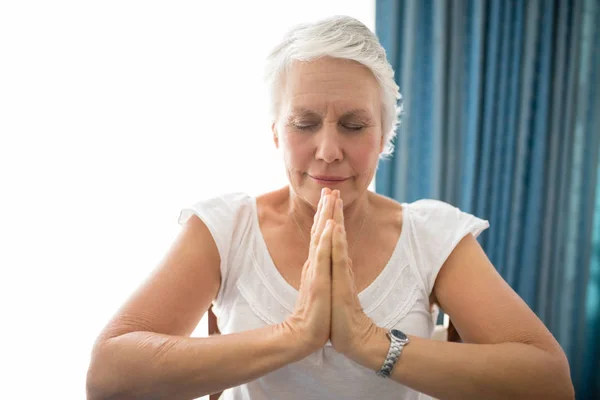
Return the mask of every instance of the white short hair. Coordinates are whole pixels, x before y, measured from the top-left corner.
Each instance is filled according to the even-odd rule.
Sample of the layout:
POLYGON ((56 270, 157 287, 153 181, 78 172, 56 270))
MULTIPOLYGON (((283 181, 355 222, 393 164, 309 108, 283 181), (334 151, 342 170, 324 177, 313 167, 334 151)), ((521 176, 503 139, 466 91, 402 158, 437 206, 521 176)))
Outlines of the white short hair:
POLYGON ((382 126, 385 145, 381 156, 391 155, 393 151, 393 143, 402 110, 400 90, 394 79, 394 72, 386 57, 386 53, 375 34, 361 22, 353 18, 345 16, 335 16, 313 23, 301 24, 291 29, 284 37, 281 43, 274 48, 267 58, 266 73, 265 77, 269 92, 272 117, 277 118, 282 75, 294 60, 303 61, 309 61, 326 56, 343 59, 353 60, 367 67, 373 74, 380 86, 382 94, 382 126))

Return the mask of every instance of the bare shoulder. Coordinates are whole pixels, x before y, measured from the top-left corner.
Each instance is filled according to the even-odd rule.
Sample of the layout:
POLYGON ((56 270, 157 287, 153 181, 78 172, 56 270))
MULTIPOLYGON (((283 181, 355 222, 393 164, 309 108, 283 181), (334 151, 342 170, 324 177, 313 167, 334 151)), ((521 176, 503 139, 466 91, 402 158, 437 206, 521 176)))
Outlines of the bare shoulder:
POLYGON ((283 209, 286 207, 289 196, 289 190, 287 186, 282 188, 261 194, 256 197, 258 218, 261 223, 261 227, 265 223, 275 222, 280 223, 284 221, 284 216, 288 213, 283 209))
MULTIPOLYGON (((367 243, 371 243, 374 248, 389 250, 389 256, 393 253, 402 234, 404 218, 403 208, 402 204, 394 200, 376 193, 369 193, 369 223, 365 226, 365 233, 370 239, 365 239, 367 243)), ((386 259, 386 264, 389 259, 386 259)))
POLYGON ((384 226, 399 231, 402 229, 403 217, 403 207, 401 203, 395 200, 377 193, 371 192, 369 194, 369 201, 372 209, 376 210, 374 217, 379 226, 384 226))
POLYGON ((156 268, 118 311, 99 336, 97 343, 134 331, 147 331, 174 335, 187 336, 191 334, 217 294, 220 286, 220 258, 216 244, 208 228, 197 216, 193 215, 185 224, 156 268))

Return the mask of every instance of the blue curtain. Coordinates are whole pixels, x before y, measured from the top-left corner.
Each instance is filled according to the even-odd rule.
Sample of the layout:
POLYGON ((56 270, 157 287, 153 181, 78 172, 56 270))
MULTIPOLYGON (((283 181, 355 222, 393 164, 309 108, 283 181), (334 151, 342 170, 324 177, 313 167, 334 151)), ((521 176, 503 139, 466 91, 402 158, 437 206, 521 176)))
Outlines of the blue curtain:
POLYGON ((407 203, 422 198, 440 199, 489 220, 492 226, 479 240, 499 272, 537 314, 556 337, 568 356, 578 399, 600 399, 600 177, 598 163, 600 141, 600 0, 376 0, 376 31, 396 72, 396 78, 403 95, 404 114, 395 143, 396 149, 393 157, 380 163, 376 179, 376 191, 407 203))

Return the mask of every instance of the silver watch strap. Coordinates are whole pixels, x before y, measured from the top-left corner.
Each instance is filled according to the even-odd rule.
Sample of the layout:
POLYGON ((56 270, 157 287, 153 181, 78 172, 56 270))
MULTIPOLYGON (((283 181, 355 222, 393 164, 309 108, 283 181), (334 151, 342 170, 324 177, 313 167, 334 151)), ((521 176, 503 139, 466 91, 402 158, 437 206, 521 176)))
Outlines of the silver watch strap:
POLYGON ((399 358, 404 346, 406 343, 401 341, 394 336, 395 335, 387 334, 390 339, 390 347, 386 358, 381 369, 377 373, 378 376, 385 378, 389 378, 394 367, 396 363, 399 358))

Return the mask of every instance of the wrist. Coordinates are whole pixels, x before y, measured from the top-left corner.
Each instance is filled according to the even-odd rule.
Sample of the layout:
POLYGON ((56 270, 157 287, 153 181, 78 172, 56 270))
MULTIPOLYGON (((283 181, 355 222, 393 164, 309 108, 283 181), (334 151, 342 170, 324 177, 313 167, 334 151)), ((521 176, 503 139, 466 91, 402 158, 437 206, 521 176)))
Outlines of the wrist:
POLYGON ((390 346, 390 340, 387 334, 387 330, 373 324, 373 327, 369 331, 368 335, 359 343, 350 350, 346 356, 359 364, 376 372, 380 370, 387 356, 390 346))
POLYGON ((310 336, 297 327, 297 325, 288 320, 286 320, 276 326, 282 340, 285 341, 294 352, 294 356, 297 362, 298 361, 302 360, 322 346, 317 345, 316 341, 312 340, 310 336))

